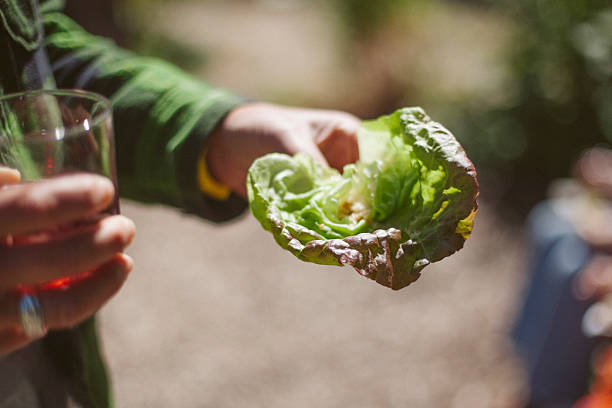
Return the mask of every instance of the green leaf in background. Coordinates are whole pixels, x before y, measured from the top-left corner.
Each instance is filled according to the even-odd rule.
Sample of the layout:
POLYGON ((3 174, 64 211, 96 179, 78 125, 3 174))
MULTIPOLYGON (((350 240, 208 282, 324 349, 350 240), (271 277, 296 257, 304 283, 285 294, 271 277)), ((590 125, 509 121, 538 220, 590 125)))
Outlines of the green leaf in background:
POLYGON ((421 108, 405 108, 376 120, 363 122, 359 135, 360 160, 356 163, 345 166, 343 174, 314 162, 309 156, 301 154, 292 157, 282 154, 269 154, 255 161, 249 171, 247 185, 251 211, 265 229, 272 232, 277 243, 302 260, 322 264, 352 266, 361 274, 393 289, 405 287, 419 277, 422 268, 451 254, 461 248, 470 234, 477 207, 478 186, 475 169, 462 148, 449 131, 429 118, 421 108))

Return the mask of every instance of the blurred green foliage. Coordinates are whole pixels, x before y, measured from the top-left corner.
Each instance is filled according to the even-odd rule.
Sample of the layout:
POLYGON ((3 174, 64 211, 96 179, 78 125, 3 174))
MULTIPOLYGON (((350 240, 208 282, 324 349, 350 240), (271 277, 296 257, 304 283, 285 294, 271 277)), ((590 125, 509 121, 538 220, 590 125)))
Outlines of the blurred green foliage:
POLYGON ((523 213, 544 196, 547 186, 552 179, 570 174, 572 164, 583 149, 598 144, 612 142, 612 9, 608 0, 507 0, 491 5, 513 18, 518 30, 507 60, 511 76, 508 88, 504 90, 509 95, 504 106, 490 106, 485 103, 464 107, 454 114, 453 127, 477 165, 481 172, 497 172, 499 182, 500 202, 509 205, 523 213))
POLYGON ((420 0, 380 0, 376 1, 364 0, 332 0, 330 3, 336 10, 343 24, 351 36, 357 39, 365 38, 370 35, 383 24, 401 7, 409 3, 413 3, 420 0))
MULTIPOLYGON (((495 190, 497 202, 523 214, 544 196, 551 179, 569 175, 573 163, 583 149, 602 143, 612 143, 612 6, 608 0, 320 0, 315 2, 292 0, 306 7, 331 7, 346 36, 344 43, 347 64, 343 76, 358 78, 354 83, 369 85, 364 97, 356 85, 346 93, 345 102, 359 114, 376 116, 406 104, 421 104, 455 133, 473 159, 485 184, 483 190, 485 196, 495 190), (458 58, 473 59, 477 43, 472 47, 460 34, 461 27, 431 27, 432 23, 444 24, 451 20, 468 22, 499 15, 507 22, 512 40, 498 44, 504 56, 503 86, 485 94, 435 95, 436 75, 445 75, 457 70, 470 69, 471 65, 457 63, 458 58), (457 11, 472 10, 473 20, 457 18, 457 11), (433 75, 423 76, 427 64, 444 65, 444 71, 432 66, 433 75)), ((149 26, 145 18, 143 23, 135 25, 138 34, 131 33, 132 46, 145 54, 159 55, 189 69, 206 62, 206 55, 197 57, 199 52, 155 33, 155 25, 149 26)), ((171 0, 120 0, 129 5, 129 15, 140 15, 138 11, 150 10, 153 3, 166 4, 171 0)), ((268 4, 281 4, 283 0, 233 0, 234 3, 252 3, 254 7, 268 4)), ((473 77, 446 75, 459 81, 488 81, 475 73, 473 77)), ((480 36, 473 40, 494 43, 499 37, 484 38, 480 36)), ((467 83, 460 90, 477 89, 474 83, 467 83)))
MULTIPOLYGON (((453 130, 475 162, 484 180, 493 185, 499 203, 524 214, 538 201, 545 197, 547 187, 553 179, 570 175, 572 165, 583 149, 602 143, 612 143, 612 6, 608 0, 481 0, 461 1, 383 0, 374 2, 366 0, 333 0, 333 4, 353 44, 366 44, 399 15, 414 18, 417 7, 434 4, 440 7, 454 3, 464 3, 506 17, 512 24, 514 36, 505 52, 505 86, 497 92, 504 94, 450 101, 432 99, 439 105, 432 109, 443 114, 438 118, 453 130)), ((417 95, 404 98, 419 103, 417 95)))

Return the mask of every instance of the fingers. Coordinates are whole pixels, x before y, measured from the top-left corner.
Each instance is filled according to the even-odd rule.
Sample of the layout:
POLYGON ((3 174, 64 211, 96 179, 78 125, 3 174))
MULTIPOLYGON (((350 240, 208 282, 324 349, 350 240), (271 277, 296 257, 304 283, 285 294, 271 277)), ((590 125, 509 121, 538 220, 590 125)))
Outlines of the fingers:
POLYGON ((101 176, 85 174, 66 176, 36 182, 16 185, 0 191, 0 236, 11 234, 23 234, 55 227, 59 225, 87 217, 103 210, 109 206, 114 195, 114 187, 111 181, 101 176))
POLYGON ((322 153, 313 142, 308 133, 304 132, 288 131, 283 141, 283 148, 278 151, 291 155, 299 153, 305 153, 310 155, 313 159, 321 164, 328 166, 328 162, 322 153))
POLYGON ((39 295, 40 301, 45 314, 46 323, 50 329, 69 328, 79 323, 96 312, 118 291, 133 268, 133 262, 127 255, 119 254, 111 261, 99 268, 88 277, 78 281, 66 288, 49 287, 42 290, 39 295))
MULTIPOLYGON (((68 287, 49 286, 41 288, 37 295, 42 307, 46 324, 48 329, 61 329, 71 327, 81 322, 96 312, 118 291, 133 268, 133 262, 127 255, 119 254, 85 278, 75 282, 68 287)), ((0 356, 21 347, 33 339, 27 337, 22 331, 19 310, 20 294, 13 290, 0 298, 0 356)))
POLYGON ((0 246, 0 286, 6 289, 20 285, 32 285, 74 275, 95 268, 126 248, 134 237, 135 229, 132 221, 122 216, 109 216, 92 225, 88 225, 59 237, 53 236, 41 242, 30 243, 26 245, 0 246))
POLYGON ((582 299, 599 298, 612 293, 612 255, 596 255, 585 267, 578 276, 575 287, 577 296, 582 299))
POLYGON ((331 167, 341 171, 346 164, 353 163, 359 159, 359 151, 357 137, 358 123, 346 122, 340 123, 331 123, 320 131, 315 137, 315 142, 331 167))
POLYGON ((231 111, 217 127, 208 140, 206 161, 211 177, 243 196, 246 196, 246 176, 251 165, 255 159, 271 152, 278 152, 292 155, 301 152, 308 154, 317 162, 342 170, 344 165, 356 161, 359 157, 357 134, 360 122, 356 117, 346 113, 334 111, 293 108, 261 103, 244 104, 231 111))
POLYGON ((291 111, 296 118, 304 120, 310 123, 311 130, 314 132, 314 141, 320 151, 330 166, 341 171, 346 164, 353 163, 359 159, 359 153, 357 133, 360 127, 361 122, 358 118, 345 112, 337 111, 313 109, 291 109, 291 111))
POLYGON ((4 185, 10 184, 14 184, 19 183, 20 179, 21 179, 19 171, 6 167, 0 166, 0 187, 4 185))
POLYGON ((612 196, 612 150, 598 147, 590 149, 583 153, 574 168, 574 175, 580 180, 588 186, 609 197, 612 196))

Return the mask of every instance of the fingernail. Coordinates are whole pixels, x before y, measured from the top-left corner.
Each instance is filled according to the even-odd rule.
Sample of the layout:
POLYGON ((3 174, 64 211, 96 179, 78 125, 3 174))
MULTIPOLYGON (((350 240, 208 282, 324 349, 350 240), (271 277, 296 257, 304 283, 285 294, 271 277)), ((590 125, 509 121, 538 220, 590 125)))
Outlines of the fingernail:
POLYGON ((115 188, 112 182, 108 179, 104 178, 101 178, 95 182, 94 187, 91 193, 91 198, 94 205, 100 205, 109 203, 114 195, 115 191, 114 190, 115 188))
POLYGON ((20 172, 18 170, 6 167, 1 167, 0 165, 0 185, 5 184, 14 184, 19 183, 19 182, 21 178, 20 172))
POLYGON ((94 242, 99 245, 108 246, 115 245, 122 248, 128 245, 131 241, 134 235, 135 228, 132 221, 122 216, 116 216, 114 217, 108 218, 100 223, 101 227, 95 234, 94 238, 94 242))
POLYGON ((122 254, 122 259, 124 263, 125 270, 129 273, 133 270, 134 266, 134 263, 131 257, 125 254, 122 254))

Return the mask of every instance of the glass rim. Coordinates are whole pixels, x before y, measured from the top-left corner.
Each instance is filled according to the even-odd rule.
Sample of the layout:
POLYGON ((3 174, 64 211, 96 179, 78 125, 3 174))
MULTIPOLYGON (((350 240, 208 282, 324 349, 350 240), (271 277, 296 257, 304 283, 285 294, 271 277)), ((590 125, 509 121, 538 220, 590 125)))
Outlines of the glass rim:
MULTIPOLYGON (((95 92, 78 89, 40 89, 38 90, 27 90, 25 91, 0 95, 0 103, 17 99, 30 97, 34 97, 39 95, 64 96, 79 98, 100 103, 104 108, 99 112, 91 116, 88 126, 83 122, 69 126, 63 125, 56 128, 62 130, 62 138, 57 140, 62 140, 77 136, 84 131, 88 131, 92 128, 99 126, 104 121, 111 117, 112 113, 112 106, 110 101, 104 96, 95 92)), ((25 141, 26 144, 30 142, 34 143, 48 141, 48 137, 40 137, 25 141)), ((0 139, 0 145, 3 143, 0 139)))

